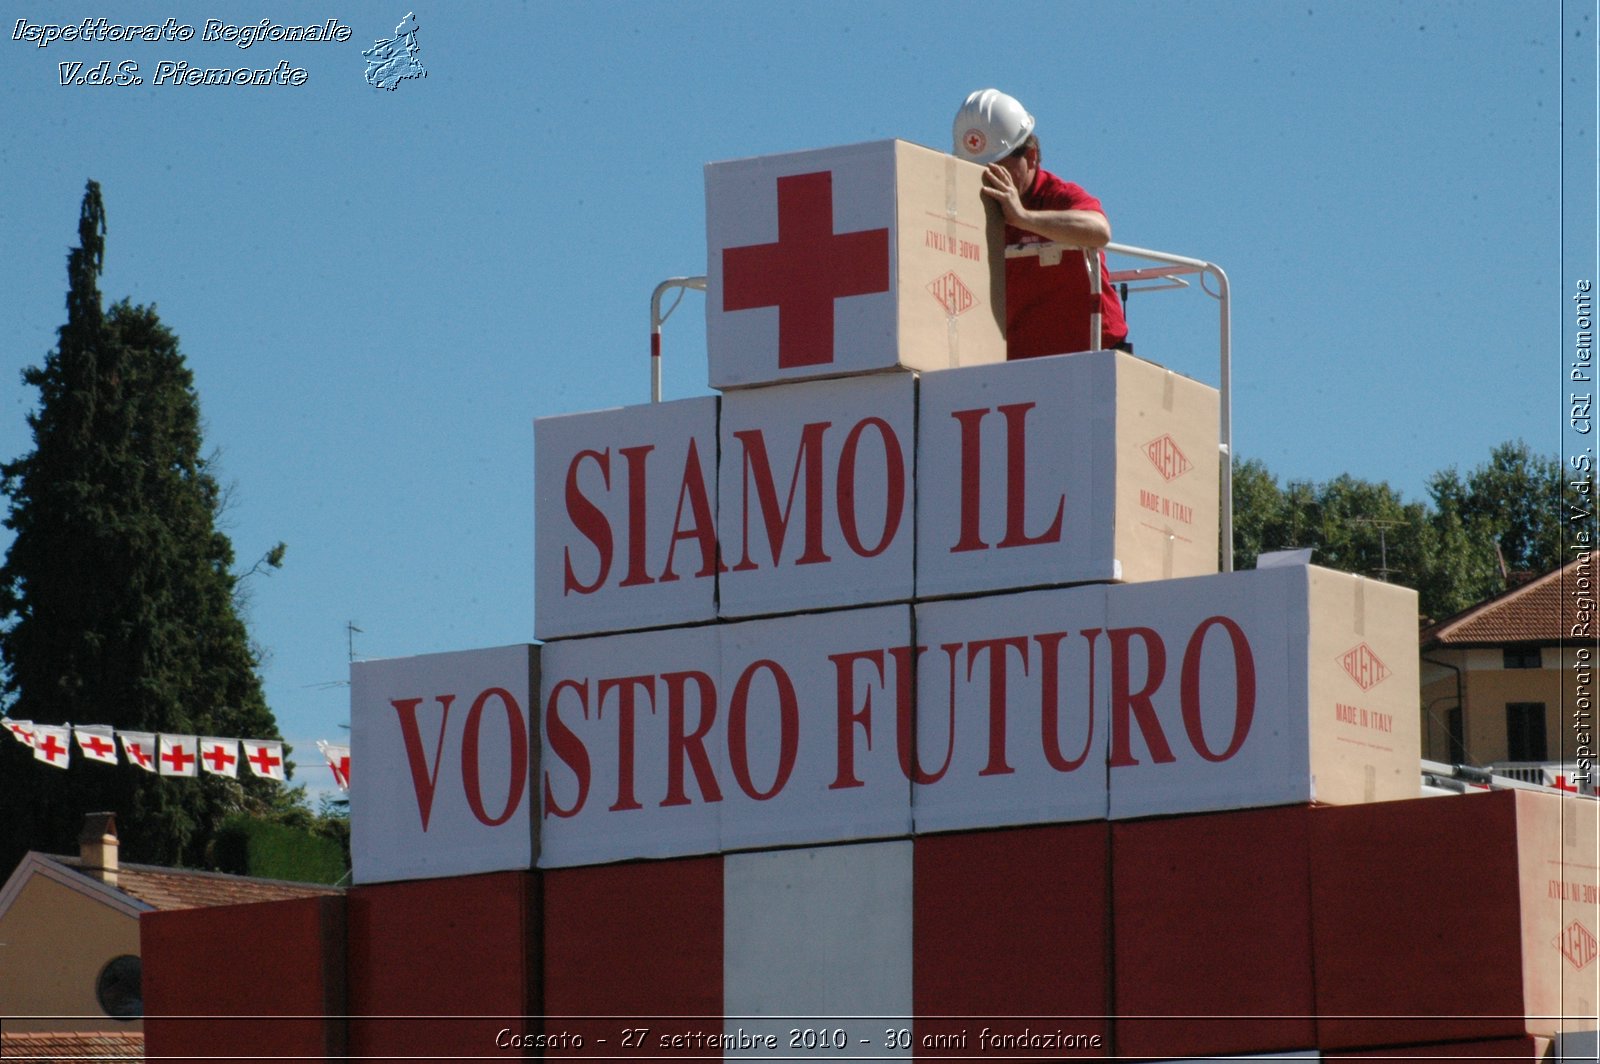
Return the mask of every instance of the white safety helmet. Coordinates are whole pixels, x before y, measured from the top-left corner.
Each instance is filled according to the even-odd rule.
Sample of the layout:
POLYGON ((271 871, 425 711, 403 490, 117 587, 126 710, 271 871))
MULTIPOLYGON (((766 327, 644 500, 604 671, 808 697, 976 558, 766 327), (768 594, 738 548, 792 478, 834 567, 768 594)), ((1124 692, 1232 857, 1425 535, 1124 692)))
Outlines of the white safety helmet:
POLYGON ((983 166, 1005 157, 1023 145, 1034 130, 1035 120, 1016 99, 995 89, 991 88, 974 92, 968 96, 955 117, 953 125, 953 155, 983 166))

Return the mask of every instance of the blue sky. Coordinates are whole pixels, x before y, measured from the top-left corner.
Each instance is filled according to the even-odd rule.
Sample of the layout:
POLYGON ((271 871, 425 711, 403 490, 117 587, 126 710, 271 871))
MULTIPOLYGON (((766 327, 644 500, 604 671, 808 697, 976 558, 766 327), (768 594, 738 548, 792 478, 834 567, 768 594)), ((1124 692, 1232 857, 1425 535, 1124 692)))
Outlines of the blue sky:
MULTIPOLYGON (((1519 436, 1549 455, 1563 448, 1562 33, 1593 41, 1593 4, 1528 4, 1426 2, 1060 3, 984 11, 971 2, 755 4, 681 2, 402 4, 133 2, 114 5, 119 21, 192 24, 192 42, 51 43, 12 40, 15 23, 70 23, 107 12, 79 4, 5 0, 0 40, 0 241, 5 260, 0 311, 0 459, 32 446, 23 417, 37 399, 18 374, 44 358, 64 317, 65 263, 86 178, 101 182, 108 215, 105 295, 157 305, 193 367, 219 476, 235 488, 226 521, 243 568, 281 539, 290 547, 283 571, 254 580, 249 622, 265 654, 266 694, 313 790, 329 786, 313 741, 343 737, 348 708, 346 622, 358 624, 357 656, 389 657, 532 640, 533 418, 648 400, 648 294, 662 277, 705 272, 704 162, 894 137, 946 149, 953 112, 969 90, 997 85, 1036 114, 1046 167, 1088 187, 1106 203, 1117 241, 1213 260, 1228 270, 1234 294, 1235 448, 1286 478, 1368 477, 1420 499, 1430 472, 1482 462, 1495 444, 1519 436), (365 84, 362 53, 413 9, 426 76, 385 92, 365 84), (305 84, 258 87, 152 85, 161 60, 211 67, 303 67, 305 84), (349 42, 202 42, 205 21, 258 22, 340 22, 353 32, 349 42), (142 86, 61 86, 58 62, 137 62, 142 86)), ((1128 311, 1139 354, 1215 384, 1215 304, 1189 291, 1136 296, 1128 311)), ((691 294, 665 329, 667 397, 706 392, 702 297, 691 294)), ((1592 119, 1566 129, 1568 155, 1593 158, 1592 119)), ((1567 222, 1594 204, 1568 192, 1567 222)), ((1594 72, 1569 68, 1569 94, 1594 72)))

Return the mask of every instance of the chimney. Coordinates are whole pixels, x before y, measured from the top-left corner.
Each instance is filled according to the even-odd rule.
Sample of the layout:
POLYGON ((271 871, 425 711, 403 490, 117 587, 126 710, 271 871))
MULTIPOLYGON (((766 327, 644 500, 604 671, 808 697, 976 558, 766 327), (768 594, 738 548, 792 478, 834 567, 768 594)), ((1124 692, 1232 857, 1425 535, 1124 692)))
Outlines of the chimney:
POLYGON ((111 812, 86 813, 84 828, 79 838, 81 866, 84 872, 114 888, 118 883, 118 850, 119 844, 115 826, 115 814, 111 812))

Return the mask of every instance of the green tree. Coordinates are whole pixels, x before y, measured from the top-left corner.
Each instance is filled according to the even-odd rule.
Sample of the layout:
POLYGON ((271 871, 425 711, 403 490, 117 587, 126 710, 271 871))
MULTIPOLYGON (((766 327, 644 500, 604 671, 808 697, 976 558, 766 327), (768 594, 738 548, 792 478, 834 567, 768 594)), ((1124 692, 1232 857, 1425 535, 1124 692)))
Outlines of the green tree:
POLYGON ((1312 546, 1316 564, 1404 584, 1418 590, 1420 613, 1435 619, 1450 616, 1503 590, 1511 573, 1545 573, 1561 565, 1563 528, 1569 539, 1580 524, 1594 537, 1595 515, 1561 511, 1562 469, 1556 459, 1537 456, 1520 439, 1494 448, 1487 462, 1462 475, 1453 467, 1435 474, 1428 480, 1429 502, 1406 502, 1390 486, 1343 475, 1322 484, 1293 480, 1283 488, 1259 460, 1239 462, 1234 471, 1234 567, 1249 568, 1262 551, 1312 546))
MULTIPOLYGON (((5 524, 16 534, 0 571, 0 688, 8 716, 44 723, 110 724, 118 729, 263 738, 278 738, 277 725, 262 695, 254 651, 236 607, 232 544, 215 526, 222 492, 203 457, 198 398, 176 338, 149 308, 122 301, 104 312, 98 284, 104 257, 105 218, 99 186, 90 181, 82 202, 78 247, 69 254, 67 316, 56 349, 22 378, 40 391, 38 407, 29 417, 34 450, 0 469, 0 489, 10 502, 5 524)), ((204 865, 214 829, 229 812, 268 810, 290 800, 277 784, 252 778, 162 779, 131 767, 78 763, 65 772, 34 762, 28 749, 8 741, 0 745, 0 857, 6 869, 28 849, 72 853, 86 811, 115 811, 126 860, 204 865)))

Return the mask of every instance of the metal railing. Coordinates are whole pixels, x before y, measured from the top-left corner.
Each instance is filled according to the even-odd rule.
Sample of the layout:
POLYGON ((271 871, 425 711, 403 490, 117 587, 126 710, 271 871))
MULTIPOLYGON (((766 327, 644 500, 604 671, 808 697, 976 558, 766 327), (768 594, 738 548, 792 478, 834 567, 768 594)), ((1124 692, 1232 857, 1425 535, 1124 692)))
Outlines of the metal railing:
MULTIPOLYGON (((1197 276, 1201 291, 1219 302, 1220 421, 1219 425, 1220 457, 1219 568, 1225 573, 1233 570, 1233 525, 1231 447, 1231 311, 1228 279, 1224 271, 1214 263, 1166 252, 1113 243, 1103 249, 1108 252, 1157 264, 1105 272, 1104 280, 1112 284, 1138 285, 1130 290, 1149 291, 1191 287, 1184 277, 1197 276), (1208 279, 1216 284, 1215 292, 1207 283, 1208 279)), ((661 326, 681 302, 684 289, 706 290, 706 276, 671 277, 657 285, 651 297, 651 403, 661 402, 661 326), (679 290, 678 297, 663 314, 661 306, 665 293, 675 288, 679 290)), ((1039 256, 1043 266, 1059 263, 1067 252, 1082 253, 1088 270, 1091 295, 1097 295, 1102 288, 1101 256, 1089 250, 1047 242, 1007 246, 1006 258, 1039 256)), ((1101 347, 1102 316, 1098 309, 1092 312, 1086 351, 1101 347)))

